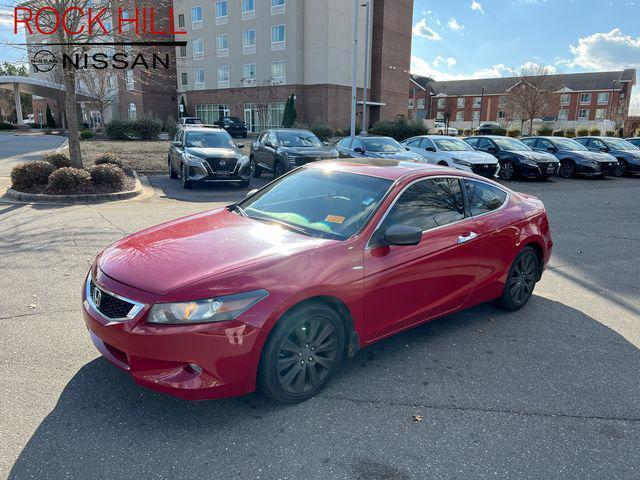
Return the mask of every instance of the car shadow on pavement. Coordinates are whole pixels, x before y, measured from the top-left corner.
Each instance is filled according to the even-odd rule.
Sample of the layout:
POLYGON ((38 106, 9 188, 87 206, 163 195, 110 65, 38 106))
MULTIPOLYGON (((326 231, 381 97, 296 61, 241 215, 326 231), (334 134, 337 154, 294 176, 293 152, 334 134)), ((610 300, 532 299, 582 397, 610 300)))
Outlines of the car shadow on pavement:
POLYGON ((261 188, 273 179, 268 177, 258 179, 252 178, 251 185, 247 188, 240 188, 237 183, 218 183, 196 184, 190 189, 183 188, 179 179, 170 179, 169 176, 149 176, 148 179, 158 195, 162 197, 176 200, 192 202, 220 202, 231 203, 241 201, 251 189, 261 188))
POLYGON ((254 478, 267 471, 263 478, 304 478, 303 468, 325 478, 415 478, 401 475, 400 471, 424 472, 453 465, 468 473, 457 478, 478 478, 505 466, 505 456, 526 451, 527 457, 519 460, 519 478, 552 478, 561 471, 564 478, 622 478, 629 462, 639 462, 636 454, 619 461, 638 439, 639 432, 623 422, 640 422, 640 404, 636 396, 640 389, 640 350, 613 331, 579 311, 542 297, 536 297, 520 312, 506 313, 486 304, 439 320, 380 342, 356 354, 320 396, 300 405, 277 405, 256 394, 236 399, 189 403, 137 387, 127 375, 100 358, 84 365, 64 388, 54 409, 40 424, 12 468, 9 478, 254 478), (411 412, 428 412, 432 418, 429 428, 418 429, 410 418, 411 412), (373 468, 371 476, 361 469, 373 468), (481 416, 474 426, 473 415, 481 416))

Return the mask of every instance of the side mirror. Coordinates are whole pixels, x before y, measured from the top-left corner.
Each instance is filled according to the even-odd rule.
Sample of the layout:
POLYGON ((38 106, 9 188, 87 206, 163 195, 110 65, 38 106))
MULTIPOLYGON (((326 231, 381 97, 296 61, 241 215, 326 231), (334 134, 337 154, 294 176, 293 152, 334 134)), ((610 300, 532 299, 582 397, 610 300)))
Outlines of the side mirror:
POLYGON ((253 189, 246 193, 245 199, 246 198, 247 198, 253 195, 257 192, 258 192, 258 189, 253 189))
POLYGON ((411 151, 410 147, 405 147, 406 152, 407 151, 411 151))
POLYGON ((364 154, 365 152, 363 148, 358 147, 357 146, 354 150, 355 153, 364 154))
POLYGON ((416 227, 399 224, 388 227, 384 233, 383 238, 384 242, 389 245, 402 246, 409 246, 418 245, 422 238, 422 230, 416 227))
POLYGON ((436 152, 436 149, 434 147, 430 146, 428 147, 426 147, 425 150, 429 152, 436 152))
POLYGON ((244 143, 237 143, 236 146, 237 148, 242 149, 246 146, 245 145, 244 143))
POLYGON ((181 148, 183 145, 184 144, 180 141, 174 141, 172 144, 173 146, 177 148, 181 148))
POLYGON ((268 141, 264 143, 264 146, 268 148, 273 148, 273 144, 269 141, 268 141))

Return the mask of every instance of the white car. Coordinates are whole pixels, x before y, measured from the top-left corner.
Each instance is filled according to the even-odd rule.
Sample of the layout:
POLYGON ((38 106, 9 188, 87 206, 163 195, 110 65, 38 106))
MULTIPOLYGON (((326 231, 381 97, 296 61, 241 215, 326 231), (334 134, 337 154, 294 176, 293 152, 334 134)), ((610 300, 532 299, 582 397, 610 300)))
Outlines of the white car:
POLYGON ((490 154, 474 150, 473 148, 461 139, 450 136, 428 135, 426 136, 419 136, 410 138, 402 142, 404 146, 426 158, 428 163, 435 164, 474 173, 489 178, 497 177, 500 167, 497 158, 490 154))
POLYGON ((444 122, 435 122, 434 129, 434 133, 438 135, 443 135, 456 136, 460 133, 459 132, 456 128, 450 127, 447 128, 444 122))

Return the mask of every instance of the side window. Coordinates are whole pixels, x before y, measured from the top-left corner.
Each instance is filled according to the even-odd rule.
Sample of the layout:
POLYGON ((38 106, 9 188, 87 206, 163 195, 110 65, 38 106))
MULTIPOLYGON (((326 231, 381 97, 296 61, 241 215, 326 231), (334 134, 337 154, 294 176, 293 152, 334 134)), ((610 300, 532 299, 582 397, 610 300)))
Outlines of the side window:
POLYGON ((414 139, 412 139, 407 142, 406 145, 410 147, 419 148, 421 140, 422 139, 416 138, 414 139))
POLYGON ((424 138, 422 144, 422 148, 425 149, 430 148, 430 147, 435 150, 435 146, 431 140, 426 138, 424 138))
POLYGON ((492 142, 484 138, 478 140, 477 148, 482 149, 487 149, 493 146, 492 142))
POLYGON ((354 138, 351 146, 351 150, 355 150, 357 148, 364 150, 364 146, 361 141, 357 138, 354 138))
POLYGON ((587 146, 589 142, 588 143, 588 139, 580 138, 574 140, 576 141, 584 146, 587 146))
POLYGON ((349 149, 351 145, 352 139, 352 137, 347 137, 343 139, 338 143, 338 144, 340 148, 347 149, 349 149))
POLYGON ((471 180, 464 180, 466 192, 468 197, 470 212, 473 217, 499 209, 505 202, 507 198, 507 193, 498 188, 488 184, 471 180))
POLYGON ((539 139, 538 142, 538 148, 543 150, 547 150, 548 148, 553 147, 552 143, 549 141, 545 139, 539 139))
POLYGON ((477 138, 470 138, 465 140, 465 142, 468 144, 473 148, 477 148, 478 140, 477 138))
POLYGON ((258 140, 259 143, 263 144, 267 141, 268 131, 265 131, 261 133, 258 140))
POLYGON ((449 178, 439 178, 420 181, 407 189, 397 201, 387 216, 382 227, 382 231, 393 224, 402 224, 417 227, 424 231, 449 224, 465 218, 464 205, 459 179, 449 178))
POLYGON ((538 139, 529 138, 521 140, 522 142, 531 148, 537 148, 535 147, 536 141, 538 139))
POLYGON ((270 131, 267 139, 273 146, 277 146, 278 144, 278 142, 276 134, 274 131, 270 131))
POLYGON ((601 140, 597 139, 593 139, 592 138, 590 147, 598 149, 603 148, 603 149, 607 147, 606 146, 601 140))

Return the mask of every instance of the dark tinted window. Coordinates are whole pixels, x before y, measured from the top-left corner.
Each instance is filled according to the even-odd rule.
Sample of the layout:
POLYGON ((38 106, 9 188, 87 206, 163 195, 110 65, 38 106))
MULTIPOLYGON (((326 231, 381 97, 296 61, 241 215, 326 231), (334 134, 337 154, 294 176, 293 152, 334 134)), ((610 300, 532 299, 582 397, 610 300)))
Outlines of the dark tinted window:
POLYGON ((465 217, 463 200, 459 180, 439 178, 420 181, 407 189, 398 200, 386 217, 382 231, 391 225, 400 224, 418 227, 424 231, 458 221, 465 217))
POLYGON ((544 139, 539 139, 538 144, 538 148, 540 149, 547 150, 554 147, 552 143, 548 140, 544 139))
POLYGON ((431 148, 435 149, 435 147, 433 143, 430 139, 426 138, 424 138, 422 144, 422 148, 426 149, 431 147, 431 148))
POLYGON ((465 179, 464 183, 469 201, 470 213, 475 216, 490 212, 498 209, 503 205, 506 200, 507 196, 506 192, 496 187, 480 182, 465 179))
POLYGON ((357 148, 364 150, 364 147, 362 142, 358 138, 354 138, 353 142, 351 146, 351 150, 355 150, 357 148))
POLYGON ((338 147, 345 149, 349 149, 352 139, 352 137, 346 137, 339 141, 337 145, 338 145, 338 147))
POLYGON ((185 146, 189 148, 236 148, 236 146, 229 134, 223 130, 219 130, 217 131, 190 131, 185 134, 185 146))
POLYGON ((406 145, 411 147, 418 148, 419 148, 421 141, 421 139, 419 138, 415 138, 406 142, 406 145))
POLYGON ((312 133, 307 131, 286 131, 282 130, 278 132, 278 140, 280 145, 288 147, 319 147, 323 146, 322 142, 312 133))
POLYGON ((522 142, 531 148, 535 148, 535 144, 537 139, 529 138, 527 139, 523 139, 522 142))
POLYGON ((476 138, 469 138, 464 141, 470 145, 475 148, 477 147, 478 139, 476 138))
POLYGON ((588 144, 589 139, 581 138, 576 138, 575 141, 585 146, 589 145, 588 144))
POLYGON ((480 138, 477 144, 477 148, 483 149, 487 149, 494 146, 492 142, 487 139, 483 138, 481 140, 480 138))
POLYGON ((593 148, 600 149, 606 149, 607 147, 604 142, 598 139, 592 139, 591 142, 590 146, 593 148))

